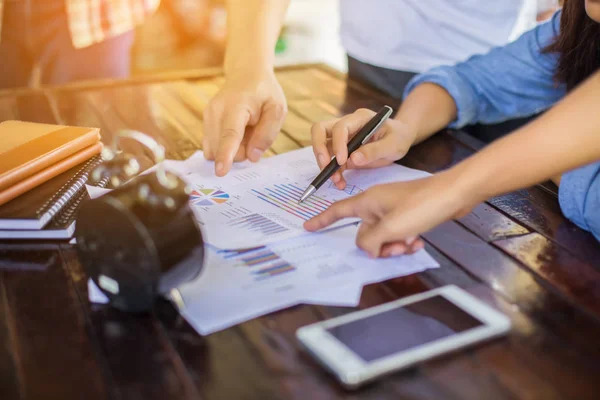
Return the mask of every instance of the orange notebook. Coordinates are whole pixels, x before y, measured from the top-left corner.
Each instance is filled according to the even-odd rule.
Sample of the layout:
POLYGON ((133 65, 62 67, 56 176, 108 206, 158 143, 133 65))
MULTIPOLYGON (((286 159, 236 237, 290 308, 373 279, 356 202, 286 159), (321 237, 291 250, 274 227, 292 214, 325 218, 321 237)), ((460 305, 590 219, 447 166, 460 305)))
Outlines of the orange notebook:
MULTIPOLYGON (((5 121, 0 124, 0 195, 13 186, 37 174, 85 149, 89 150, 90 146, 98 144, 100 139, 99 129, 95 128, 77 127, 43 124, 19 121, 5 121)), ((58 174, 60 172, 53 174, 48 171, 34 179, 40 184, 58 174)), ((79 162, 83 161, 79 156, 79 162)))
POLYGON ((103 145, 99 142, 81 150, 67 158, 63 159, 8 188, 0 191, 0 205, 4 204, 26 192, 42 184, 60 174, 100 153, 103 145))

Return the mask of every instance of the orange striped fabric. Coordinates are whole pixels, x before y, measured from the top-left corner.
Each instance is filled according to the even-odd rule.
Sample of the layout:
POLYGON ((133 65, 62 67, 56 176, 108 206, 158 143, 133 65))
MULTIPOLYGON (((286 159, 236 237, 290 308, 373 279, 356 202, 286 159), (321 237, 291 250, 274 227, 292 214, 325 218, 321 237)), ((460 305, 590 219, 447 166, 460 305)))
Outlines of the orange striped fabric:
MULTIPOLYGON (((65 0, 72 42, 75 48, 83 48, 129 31, 133 29, 158 8, 160 0, 65 0)), ((0 22, 4 3, 8 0, 0 0, 0 22)), ((21 2, 30 0, 17 0, 21 2)))

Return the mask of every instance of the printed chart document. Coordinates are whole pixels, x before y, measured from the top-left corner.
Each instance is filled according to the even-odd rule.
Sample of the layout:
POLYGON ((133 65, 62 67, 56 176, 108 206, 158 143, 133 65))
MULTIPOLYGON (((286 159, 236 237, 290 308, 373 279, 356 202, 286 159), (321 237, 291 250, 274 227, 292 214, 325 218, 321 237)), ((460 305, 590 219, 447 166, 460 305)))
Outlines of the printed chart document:
MULTIPOLYGON (((424 249, 414 254, 384 259, 372 259, 354 245, 357 228, 355 224, 328 231, 304 236, 265 246, 241 250, 219 250, 211 246, 208 247, 203 271, 197 279, 181 286, 177 289, 183 304, 179 311, 199 333, 206 335, 272 312, 300 304, 316 304, 336 306, 357 306, 363 286, 419 272, 440 266, 424 249)), ((106 303, 107 299, 90 280, 87 285, 91 302, 106 303)))
MULTIPOLYGON (((307 203, 299 206, 297 200, 304 189, 319 171, 310 148, 266 159, 257 164, 247 162, 235 164, 227 178, 214 177, 214 165, 204 159, 202 152, 197 152, 185 161, 166 160, 164 166, 184 179, 191 188, 190 204, 203 228, 207 249, 203 271, 197 279, 178 288, 178 299, 184 300, 180 312, 198 332, 205 335, 263 315, 302 303, 338 306, 357 306, 364 285, 416 273, 440 265, 423 250, 414 254, 385 259, 372 259, 354 245, 359 223, 348 219, 341 224, 321 232, 309 233, 302 228, 303 222, 320 212, 334 202, 356 194, 376 184, 422 178, 430 174, 395 165, 375 170, 346 171, 348 187, 342 191, 329 184, 324 185, 307 203)), ((90 279, 88 283, 90 302, 107 303, 106 298, 90 279)), ((87 187, 91 197, 102 195, 108 191, 87 187)))
MULTIPOLYGON (((348 185, 344 190, 339 190, 329 181, 310 198, 300 205, 298 201, 304 190, 319 172, 311 147, 299 150, 263 160, 259 164, 244 163, 235 165, 233 170, 225 177, 219 178, 214 175, 214 166, 213 162, 195 160, 193 172, 183 176, 192 190, 190 203, 200 223, 203 227, 206 241, 221 249, 236 249, 263 245, 306 234, 303 223, 325 210, 335 202, 350 197, 378 184, 422 178, 429 175, 425 172, 414 170, 394 164, 385 168, 347 171, 345 175, 348 185)), ((338 221, 334 226, 342 226, 359 219, 338 221)))
POLYGON ((302 303, 347 306, 357 306, 364 285, 416 273, 439 265, 423 250, 412 255, 383 259, 372 259, 355 246, 356 225, 349 225, 334 230, 305 236, 251 249, 232 251, 221 251, 210 249, 205 269, 197 280, 179 287, 179 291, 185 305, 181 313, 199 333, 208 334, 274 311, 302 303))

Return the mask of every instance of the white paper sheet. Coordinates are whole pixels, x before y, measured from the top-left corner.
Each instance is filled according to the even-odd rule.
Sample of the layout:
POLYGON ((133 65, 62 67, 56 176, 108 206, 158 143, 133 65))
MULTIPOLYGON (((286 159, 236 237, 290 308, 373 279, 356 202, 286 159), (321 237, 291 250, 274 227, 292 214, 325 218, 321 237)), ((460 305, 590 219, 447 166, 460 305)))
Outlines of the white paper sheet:
MULTIPOLYGON (((348 185, 345 190, 338 190, 331 182, 327 182, 310 198, 302 204, 297 204, 301 194, 319 172, 312 149, 306 148, 267 159, 257 164, 244 163, 235 165, 232 171, 225 177, 219 178, 214 176, 214 163, 206 161, 202 163, 196 160, 194 173, 187 174, 184 178, 193 190, 190 203, 200 224, 204 226, 205 240, 217 247, 224 249, 236 249, 267 244, 306 234, 302 226, 305 221, 319 214, 335 202, 352 196, 377 184, 421 178, 429 174, 422 171, 413 170, 395 164, 390 166, 373 170, 357 170, 349 171, 345 174, 348 185)), ((333 226, 342 226, 358 219, 346 219, 333 226)))
POLYGON ((179 290, 185 304, 184 316, 200 333, 207 334, 226 328, 264 314, 302 303, 347 306, 357 305, 364 285, 411 274, 439 266, 424 250, 411 255, 385 259, 372 259, 355 247, 354 240, 357 228, 354 224, 325 233, 308 235, 247 251, 209 251, 204 272, 197 281, 181 286, 179 290))
POLYGON ((111 191, 113 189, 102 188, 85 184, 87 191, 90 198, 93 199, 97 198, 111 191))
MULTIPOLYGON (((439 266, 424 250, 412 255, 385 259, 371 259, 355 246, 356 224, 346 225, 323 232, 307 233, 300 225, 318 210, 318 204, 309 203, 310 209, 293 209, 293 198, 286 200, 285 195, 298 192, 294 187, 303 189, 318 171, 309 148, 264 160, 258 166, 248 162, 235 164, 230 174, 224 178, 214 177, 214 165, 203 158, 202 152, 198 152, 185 161, 165 160, 165 167, 183 178, 193 189, 191 205, 204 227, 204 234, 208 237, 207 256, 201 276, 193 282, 182 285, 178 290, 185 307, 180 312, 200 334, 209 334, 262 315, 302 303, 338 306, 357 306, 364 285, 415 273, 439 266), (277 224, 287 229, 278 233, 276 228, 264 228, 277 224), (280 201, 272 204, 264 199, 280 201)), ((317 194, 316 202, 334 201, 351 196, 375 184, 392 181, 418 179, 429 174, 395 165, 373 171, 352 171, 345 173, 350 186, 346 192, 328 187, 322 188, 317 194)), ((90 279, 88 287, 91 302, 105 303, 107 299, 90 279)), ((88 186, 89 196, 96 197, 109 191, 88 186)))

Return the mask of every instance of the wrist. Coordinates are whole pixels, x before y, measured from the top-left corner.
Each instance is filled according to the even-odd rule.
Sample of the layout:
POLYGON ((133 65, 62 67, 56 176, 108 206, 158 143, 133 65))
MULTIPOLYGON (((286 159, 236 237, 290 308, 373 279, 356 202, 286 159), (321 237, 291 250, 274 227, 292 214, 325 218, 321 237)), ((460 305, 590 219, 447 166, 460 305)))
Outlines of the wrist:
POLYGON ((452 183, 454 190, 463 206, 471 208, 493 196, 494 196, 493 190, 490 190, 491 184, 493 187, 493 179, 486 178, 485 170, 476 166, 471 166, 470 158, 441 173, 452 183))
POLYGON ((405 118, 399 114, 393 119, 403 125, 402 131, 404 136, 408 141, 403 143, 409 143, 407 150, 414 145, 418 143, 419 128, 419 124, 417 120, 405 118))
POLYGON ((247 62, 225 62, 224 67, 224 74, 227 79, 242 77, 246 79, 255 79, 259 80, 274 74, 274 71, 272 63, 265 62, 261 63, 254 63, 249 66, 247 62))
POLYGON ((256 45, 245 45, 241 47, 235 44, 229 44, 225 55, 224 64, 223 63, 225 76, 261 76, 273 72, 274 66, 274 49, 259 43, 256 45))

